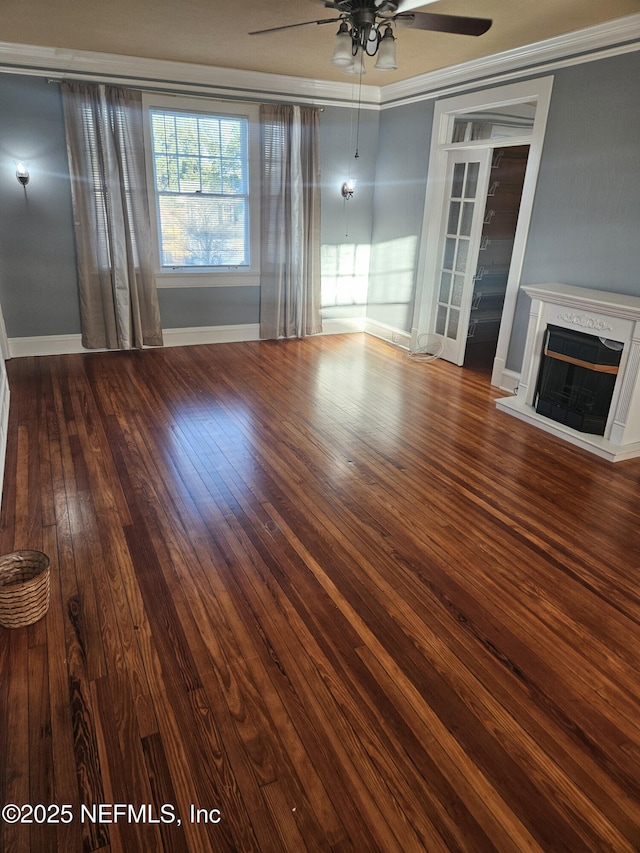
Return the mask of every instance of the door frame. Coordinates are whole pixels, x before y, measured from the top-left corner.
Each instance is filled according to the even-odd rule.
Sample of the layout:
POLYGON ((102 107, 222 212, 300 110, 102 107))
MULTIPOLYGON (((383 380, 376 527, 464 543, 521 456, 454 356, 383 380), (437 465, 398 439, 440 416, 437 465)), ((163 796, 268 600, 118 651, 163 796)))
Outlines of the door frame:
POLYGON ((491 380, 492 384, 509 390, 517 383, 505 368, 513 325, 526 244, 531 218, 553 83, 553 75, 526 81, 474 92, 439 101, 435 104, 429 160, 424 212, 417 273, 417 282, 411 338, 411 350, 418 350, 422 336, 432 331, 434 320, 433 312, 437 283, 438 256, 445 196, 445 179, 450 150, 508 146, 529 144, 529 153, 511 262, 491 380), (532 101, 537 103, 532 133, 526 136, 458 143, 450 143, 455 117, 461 114, 532 101))

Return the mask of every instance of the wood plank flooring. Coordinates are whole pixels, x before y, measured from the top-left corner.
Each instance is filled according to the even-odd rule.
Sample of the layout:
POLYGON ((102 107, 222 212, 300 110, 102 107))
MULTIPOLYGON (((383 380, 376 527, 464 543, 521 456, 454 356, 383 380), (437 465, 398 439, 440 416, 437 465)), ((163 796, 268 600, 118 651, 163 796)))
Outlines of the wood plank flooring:
POLYGON ((0 803, 48 807, 20 812, 31 823, 0 822, 1 851, 191 851, 307 851, 402 852, 640 851, 640 554, 639 531, 640 459, 611 465, 495 410, 496 391, 483 375, 439 361, 417 365, 396 349, 364 335, 15 360, 8 363, 12 403, 0 540, 2 552, 37 547, 52 556, 52 601, 47 617, 27 629, 0 629, 0 803))

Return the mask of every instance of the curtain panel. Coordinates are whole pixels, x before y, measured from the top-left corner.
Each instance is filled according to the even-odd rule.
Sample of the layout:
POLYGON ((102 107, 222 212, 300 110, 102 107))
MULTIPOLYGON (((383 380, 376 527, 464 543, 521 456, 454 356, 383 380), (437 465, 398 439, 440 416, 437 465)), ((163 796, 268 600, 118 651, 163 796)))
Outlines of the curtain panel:
POLYGON ((154 275, 144 153, 142 99, 139 91, 91 83, 62 82, 62 89, 72 194, 78 263, 82 343, 85 348, 126 349, 163 345, 162 328, 154 275))
POLYGON ((260 107, 263 164, 262 172, 261 225, 261 290, 260 335, 263 339, 303 337, 321 332, 320 217, 319 114, 318 108, 267 104, 260 107))

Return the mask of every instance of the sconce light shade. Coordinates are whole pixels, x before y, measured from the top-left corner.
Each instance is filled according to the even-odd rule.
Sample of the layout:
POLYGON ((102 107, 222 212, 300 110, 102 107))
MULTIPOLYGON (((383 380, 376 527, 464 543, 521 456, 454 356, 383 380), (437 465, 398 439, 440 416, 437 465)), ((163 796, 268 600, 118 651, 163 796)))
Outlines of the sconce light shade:
POLYGON ((396 59, 396 50, 395 39, 391 27, 387 26, 384 34, 379 44, 377 61, 374 67, 379 70, 394 70, 398 67, 396 59))
POLYGON ((333 64, 345 68, 353 64, 352 41, 352 37, 349 31, 347 23, 343 21, 340 25, 339 30, 335 37, 334 52, 332 59, 333 64))
POLYGON ((29 182, 30 177, 28 167, 22 162, 16 162, 16 176, 18 180, 22 186, 26 186, 29 182))
POLYGON ((342 184, 341 191, 342 196, 346 200, 352 199, 355 189, 356 182, 355 179, 350 178, 342 184))

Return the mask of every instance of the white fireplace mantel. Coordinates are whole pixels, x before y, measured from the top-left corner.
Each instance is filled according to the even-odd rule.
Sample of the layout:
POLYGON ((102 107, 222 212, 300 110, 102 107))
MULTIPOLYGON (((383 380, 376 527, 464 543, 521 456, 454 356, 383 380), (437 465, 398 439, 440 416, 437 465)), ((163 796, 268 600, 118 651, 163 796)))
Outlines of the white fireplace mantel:
POLYGON ((527 285, 522 288, 532 300, 521 376, 516 396, 497 400, 497 408, 613 462, 640 456, 640 297, 616 294, 562 284, 527 285), (622 355, 604 435, 600 436, 582 433, 535 412, 535 396, 545 331, 549 324, 580 331, 623 343, 622 355))

